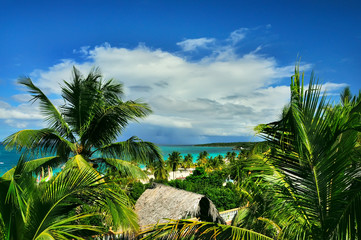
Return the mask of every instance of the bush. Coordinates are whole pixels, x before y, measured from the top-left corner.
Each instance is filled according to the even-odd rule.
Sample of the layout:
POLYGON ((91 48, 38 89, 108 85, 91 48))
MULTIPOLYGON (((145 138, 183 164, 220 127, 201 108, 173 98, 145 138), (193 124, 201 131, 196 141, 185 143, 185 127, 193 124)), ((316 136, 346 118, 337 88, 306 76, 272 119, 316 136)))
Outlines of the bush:
POLYGON ((180 180, 173 180, 168 182, 167 185, 181 189, 201 194, 207 196, 215 205, 220 211, 235 208, 240 205, 240 195, 236 189, 233 183, 228 182, 224 188, 223 184, 227 177, 227 173, 224 171, 214 171, 209 174, 206 173, 203 167, 197 167, 193 173, 193 174, 188 176, 184 181, 180 180))

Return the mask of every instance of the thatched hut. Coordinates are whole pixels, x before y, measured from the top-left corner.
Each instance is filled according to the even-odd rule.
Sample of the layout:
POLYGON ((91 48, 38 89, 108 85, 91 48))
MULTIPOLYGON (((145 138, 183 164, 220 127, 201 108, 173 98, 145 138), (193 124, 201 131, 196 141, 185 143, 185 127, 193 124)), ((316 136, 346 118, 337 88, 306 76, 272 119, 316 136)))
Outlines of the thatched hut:
POLYGON ((140 226, 145 226, 151 224, 166 222, 165 218, 174 220, 190 218, 197 218, 201 221, 215 222, 225 224, 225 222, 219 214, 219 213, 212 201, 203 195, 194 193, 188 191, 182 190, 161 184, 153 184, 152 188, 145 191, 140 197, 136 203, 135 208, 137 214, 138 214, 140 226))

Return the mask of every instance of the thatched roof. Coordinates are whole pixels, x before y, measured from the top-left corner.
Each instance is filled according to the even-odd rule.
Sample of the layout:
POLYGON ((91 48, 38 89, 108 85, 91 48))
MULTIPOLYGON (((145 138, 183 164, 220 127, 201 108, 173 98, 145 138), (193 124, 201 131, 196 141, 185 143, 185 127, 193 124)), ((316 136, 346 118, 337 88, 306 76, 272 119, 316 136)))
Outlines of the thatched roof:
POLYGON ((135 208, 137 214, 138 214, 140 226, 144 226, 168 221, 163 218, 173 219, 175 220, 189 218, 197 218, 202 221, 215 222, 224 224, 225 222, 221 217, 214 204, 206 197, 202 195, 160 184, 154 184, 152 189, 147 189, 140 197, 136 203, 135 208))

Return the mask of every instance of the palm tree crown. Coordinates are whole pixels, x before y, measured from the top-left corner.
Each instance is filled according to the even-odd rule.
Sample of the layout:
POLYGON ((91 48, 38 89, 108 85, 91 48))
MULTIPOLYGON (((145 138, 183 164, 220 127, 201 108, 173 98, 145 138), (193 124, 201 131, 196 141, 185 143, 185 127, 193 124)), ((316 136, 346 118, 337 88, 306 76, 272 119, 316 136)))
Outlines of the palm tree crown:
POLYGON ((78 167, 89 164, 95 168, 101 163, 133 174, 141 172, 127 161, 134 161, 144 163, 161 159, 161 155, 157 147, 149 142, 144 142, 136 137, 132 137, 124 142, 114 142, 123 131, 130 121, 135 121, 148 115, 152 111, 148 105, 138 100, 134 101, 130 100, 126 101, 122 100, 123 89, 122 84, 117 83, 112 79, 104 81, 98 69, 93 69, 85 78, 74 66, 73 71, 73 78, 70 82, 65 81, 61 87, 64 104, 58 109, 39 88, 35 86, 30 78, 25 77, 20 79, 19 83, 27 87, 32 96, 32 102, 39 102, 40 108, 48 124, 48 128, 37 130, 22 130, 6 138, 4 142, 7 149, 15 148, 20 151, 24 149, 37 153, 57 154, 56 156, 46 157, 32 161, 27 164, 28 170, 35 170, 44 165, 56 166, 67 161, 67 165, 78 167), (96 152, 99 157, 94 158, 96 152))
POLYGON ((115 229, 130 230, 138 230, 137 218, 130 202, 125 193, 117 190, 115 186, 99 176, 96 172, 92 171, 86 166, 80 170, 68 169, 61 171, 56 178, 52 178, 49 182, 36 183, 34 176, 25 170, 25 164, 23 159, 20 159, 17 166, 14 169, 14 174, 7 178, 0 177, 0 189, 2 194, 0 194, 0 239, 5 240, 24 240, 31 239, 36 240, 47 239, 51 240, 60 239, 87 239, 95 234, 105 233, 110 225, 115 229), (98 220, 90 222, 91 218, 95 218, 98 220))
POLYGON ((182 157, 180 152, 175 151, 170 154, 169 153, 168 163, 172 169, 173 173, 173 180, 174 178, 174 173, 178 168, 182 160, 182 157))
POLYGON ((267 163, 274 171, 273 177, 268 176, 267 181, 273 180, 276 197, 280 200, 273 208, 278 217, 283 215, 288 222, 284 222, 283 237, 289 239, 361 239, 361 232, 360 228, 361 212, 360 150, 357 143, 360 126, 360 120, 361 102, 356 99, 350 101, 350 94, 344 91, 342 95, 342 104, 336 105, 329 104, 325 95, 321 95, 321 86, 317 84, 312 74, 308 88, 304 89, 303 77, 296 66, 295 74, 292 78, 291 87, 291 99, 289 107, 280 121, 259 126, 260 133, 272 148, 268 155, 267 163))

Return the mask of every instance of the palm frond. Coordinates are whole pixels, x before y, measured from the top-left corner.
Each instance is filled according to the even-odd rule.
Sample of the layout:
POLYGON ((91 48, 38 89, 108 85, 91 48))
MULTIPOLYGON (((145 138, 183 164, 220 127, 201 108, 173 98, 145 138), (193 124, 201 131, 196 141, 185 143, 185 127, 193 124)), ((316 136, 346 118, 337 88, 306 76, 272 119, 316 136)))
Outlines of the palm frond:
POLYGON ((201 222, 189 220, 171 220, 167 223, 159 224, 153 227, 150 227, 141 233, 147 235, 141 239, 156 239, 160 238, 173 239, 200 239, 211 240, 209 239, 218 240, 224 239, 241 240, 271 240, 272 238, 266 236, 248 229, 214 223, 206 222, 201 222))
POLYGON ((122 176, 135 178, 136 179, 147 179, 147 175, 145 174, 141 168, 135 165, 131 162, 113 158, 97 158, 92 160, 92 161, 101 163, 106 164, 106 167, 112 167, 121 173, 122 176))
MULTIPOLYGON (((24 164, 23 171, 30 173, 38 173, 45 167, 43 166, 50 167, 57 167, 62 163, 66 162, 67 161, 58 156, 49 156, 51 157, 46 157, 28 161, 23 163, 24 164)), ((14 167, 9 170, 3 174, 2 178, 8 180, 9 180, 16 174, 15 171, 19 167, 14 167)))
POLYGON ((48 98, 39 88, 34 85, 31 79, 27 77, 22 77, 24 78, 20 78, 18 82, 28 88, 33 97, 31 101, 36 102, 34 101, 39 101, 40 105, 41 112, 44 114, 46 120, 52 128, 56 130, 60 135, 64 137, 68 137, 70 139, 74 139, 74 137, 68 125, 61 114, 48 98))
POLYGON ((122 142, 118 142, 103 146, 99 150, 102 155, 107 156, 114 158, 118 158, 123 159, 129 161, 134 161, 138 163, 150 163, 159 161, 162 157, 159 148, 154 144, 150 142, 146 142, 134 136, 126 141, 122 142))
POLYGON ((82 155, 78 154, 73 157, 72 157, 66 162, 65 167, 67 169, 79 169, 77 170, 88 169, 92 171, 92 172, 96 171, 96 170, 92 168, 90 164, 82 155))
POLYGON ((150 108, 147 104, 137 101, 131 101, 123 102, 119 100, 113 105, 105 105, 99 104, 93 107, 92 111, 92 115, 84 125, 84 130, 81 135, 81 142, 89 142, 96 147, 113 142, 119 134, 123 131, 130 121, 135 121, 139 118, 142 118, 146 116, 151 112, 150 108))
MULTIPOLYGON (((303 91, 303 81, 296 67, 296 73, 292 79, 291 90, 291 103, 288 111, 281 120, 261 127, 261 134, 268 142, 272 148, 268 162, 278 175, 278 183, 280 187, 277 194, 285 201, 291 203, 292 209, 297 210, 300 217, 298 221, 302 225, 302 221, 307 221, 307 226, 304 232, 305 236, 322 239, 330 239, 334 237, 334 231, 337 227, 338 221, 345 212, 345 197, 351 195, 350 186, 355 183, 355 169, 349 170, 354 159, 352 157, 355 147, 359 122, 359 110, 352 108, 336 107, 327 102, 326 95, 321 93, 321 86, 317 84, 312 74, 308 89, 303 91)), ((351 228, 356 232, 360 231, 354 220, 351 228)), ((290 233, 286 228, 285 234, 290 233)))
POLYGON ((53 129, 46 128, 38 130, 30 130, 28 129, 19 131, 7 137, 4 141, 5 149, 10 150, 15 149, 20 152, 21 150, 29 151, 33 154, 39 154, 44 153, 53 154, 59 151, 57 150, 62 150, 64 157, 66 157, 70 151, 75 151, 75 147, 73 143, 67 140, 61 136, 56 133, 53 129))
POLYGON ((73 169, 66 169, 61 172, 42 190, 42 186, 39 185, 38 190, 31 194, 33 201, 29 202, 28 214, 25 223, 26 239, 36 239, 41 236, 52 235, 58 240, 61 236, 65 238, 70 236, 74 237, 83 235, 88 236, 97 232, 101 232, 105 230, 101 222, 96 226, 85 224, 79 224, 79 222, 90 217, 97 216, 102 220, 107 220, 110 225, 119 228, 126 230, 139 228, 136 221, 136 216, 125 193, 119 191, 114 189, 101 178, 97 172, 93 171, 91 167, 85 166, 82 169, 74 171, 73 169), (69 211, 73 211, 84 204, 91 206, 91 212, 82 212, 69 215, 69 211))
POLYGON ((72 131, 76 133, 78 136, 82 136, 82 129, 84 125, 92 115, 92 110, 95 105, 99 104, 99 94, 97 90, 97 80, 101 78, 100 72, 95 69, 92 69, 85 80, 80 72, 73 66, 73 78, 71 82, 64 81, 65 86, 62 87, 62 95, 66 103, 62 108, 62 111, 66 120, 71 127, 72 131))

